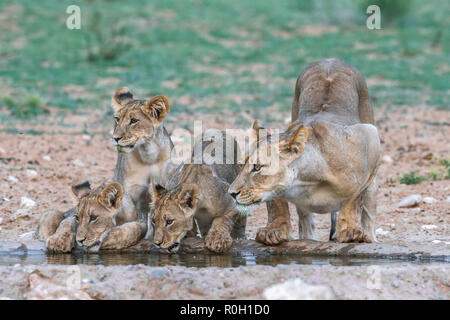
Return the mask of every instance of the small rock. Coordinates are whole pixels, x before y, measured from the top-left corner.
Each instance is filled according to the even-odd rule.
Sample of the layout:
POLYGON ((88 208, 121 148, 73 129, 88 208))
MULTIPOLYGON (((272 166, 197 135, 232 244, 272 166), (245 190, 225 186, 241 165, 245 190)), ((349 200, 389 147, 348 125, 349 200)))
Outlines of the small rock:
POLYGON ((20 251, 25 249, 25 247, 21 242, 15 241, 5 240, 1 240, 0 243, 0 252, 5 252, 20 251))
POLYGON ((19 236, 19 240, 22 241, 29 241, 33 240, 34 234, 36 232, 32 231, 30 232, 28 232, 23 234, 19 236))
POLYGON ((9 175, 8 178, 8 180, 14 183, 20 182, 18 181, 20 180, 16 177, 12 175, 9 175))
POLYGON ((152 277, 155 279, 160 279, 166 275, 167 273, 168 275, 168 271, 164 269, 157 269, 152 272, 152 277))
POLYGON ((6 150, 0 146, 0 154, 5 154, 6 152, 6 150))
POLYGON ((443 241, 437 240, 433 240, 432 243, 437 244, 441 243, 443 241))
POLYGON ((87 134, 83 135, 82 134, 82 139, 86 141, 87 141, 91 140, 91 136, 89 135, 85 135, 87 134))
POLYGON ((421 200, 425 203, 430 204, 435 203, 438 201, 435 198, 431 197, 425 197, 421 200))
POLYGON ((27 209, 19 209, 16 211, 10 216, 11 220, 15 220, 21 218, 27 217, 31 217, 31 214, 29 210, 27 209))
POLYGON ((34 270, 28 277, 28 283, 26 287, 26 291, 24 295, 26 299, 33 300, 71 300, 80 299, 93 300, 85 291, 67 286, 66 284, 55 280, 47 275, 42 274, 39 270, 34 270))
POLYGON ((400 286, 400 282, 398 280, 394 280, 392 283, 392 286, 396 288, 399 288, 400 286))
POLYGON ((289 280, 269 287, 264 290, 263 295, 266 299, 271 300, 331 300, 335 299, 335 295, 332 290, 328 287, 323 285, 311 285, 304 282, 300 279, 296 279, 292 280, 289 280))
POLYGON ((3 218, 0 217, 0 224, 4 223, 3 222, 3 218))
POLYGON ((376 235, 386 235, 390 232, 388 231, 386 231, 384 230, 380 227, 381 228, 376 229, 376 235))
POLYGON ((27 169, 26 172, 26 176, 29 178, 33 178, 38 176, 38 175, 37 171, 31 169, 27 169))
POLYGON ((42 157, 43 159, 47 161, 51 161, 51 157, 48 155, 46 155, 42 157))
POLYGON ((29 198, 25 197, 21 197, 20 207, 23 208, 30 209, 36 206, 36 202, 33 200, 29 198))
POLYGON ((430 230, 438 228, 436 225, 424 225, 420 228, 427 230, 430 230))
POLYGON ((421 195, 416 194, 403 198, 397 205, 397 207, 406 208, 408 208, 416 206, 420 203, 422 199, 421 195))
POLYGON ((425 160, 431 160, 433 157, 433 153, 429 152, 431 153, 428 153, 424 154, 422 158, 425 160))
POLYGON ((382 162, 387 164, 391 164, 393 163, 393 159, 388 155, 384 155, 382 158, 382 162))
POLYGON ((84 167, 84 162, 79 159, 75 159, 73 162, 74 165, 80 167, 84 167))
POLYGON ((446 200, 445 201, 446 203, 450 203, 450 196, 447 196, 446 200))

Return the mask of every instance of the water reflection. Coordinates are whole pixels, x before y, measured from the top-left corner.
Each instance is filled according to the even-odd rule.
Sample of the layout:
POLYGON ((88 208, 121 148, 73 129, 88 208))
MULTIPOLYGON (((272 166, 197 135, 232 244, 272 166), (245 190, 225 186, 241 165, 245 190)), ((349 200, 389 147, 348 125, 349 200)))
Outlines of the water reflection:
POLYGON ((224 268, 257 265, 267 265, 274 266, 282 264, 287 265, 293 264, 316 265, 353 266, 381 264, 399 262, 428 263, 423 261, 360 258, 344 257, 328 257, 285 255, 263 255, 259 256, 253 255, 234 256, 228 255, 196 254, 182 254, 168 255, 155 253, 147 254, 125 253, 75 254, 35 254, 29 255, 25 254, 5 255, 0 255, 0 265, 10 266, 15 264, 28 265, 56 264, 61 265, 73 265, 77 264, 94 265, 103 265, 107 266, 116 265, 131 265, 142 264, 150 266, 177 266, 196 267, 200 268, 205 267, 219 267, 224 268))

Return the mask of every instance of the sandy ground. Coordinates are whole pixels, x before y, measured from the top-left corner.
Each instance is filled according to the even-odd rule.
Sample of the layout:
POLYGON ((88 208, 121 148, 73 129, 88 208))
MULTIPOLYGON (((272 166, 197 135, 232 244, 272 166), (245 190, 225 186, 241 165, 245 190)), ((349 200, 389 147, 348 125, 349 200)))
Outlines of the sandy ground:
MULTIPOLYGON (((52 207, 61 210, 69 209, 75 204, 69 186, 88 179, 94 186, 112 176, 116 159, 116 151, 111 145, 109 132, 111 128, 104 120, 105 112, 96 111, 86 115, 71 115, 64 117, 49 116, 43 124, 23 124, 15 125, 23 134, 0 133, 0 238, 15 240, 21 235, 35 229, 41 214, 52 207), (37 202, 33 208, 27 210, 21 202, 23 196, 37 202), (29 129, 44 132, 39 135, 26 134, 29 129)), ((383 109, 376 109, 376 120, 382 141, 383 155, 391 157, 392 163, 384 161, 379 171, 378 179, 380 187, 378 197, 377 227, 379 240, 383 242, 404 242, 443 243, 447 242, 450 250, 450 193, 449 180, 425 181, 415 185, 401 185, 398 180, 401 175, 418 169, 423 176, 432 171, 444 171, 438 159, 450 159, 450 144, 448 140, 450 133, 450 111, 425 110, 418 107, 409 107, 389 113, 383 109), (436 199, 435 203, 428 204, 423 202, 413 208, 397 208, 396 205, 402 198, 412 194, 418 194, 436 199)), ((248 238, 253 239, 258 228, 265 225, 267 216, 265 206, 263 204, 249 216, 247 231, 248 238)), ((330 215, 316 215, 317 239, 327 241, 330 215)), ((231 124, 216 121, 214 117, 205 117, 204 129, 213 128, 223 129, 231 124)), ((192 125, 190 116, 171 120, 167 125, 169 131, 174 131, 176 122, 192 125)), ((297 238, 297 217, 292 207, 292 239, 297 238)), ((7 129, 8 125, 0 128, 7 129)))
POLYGON ((324 299, 450 299, 450 277, 447 264, 416 265, 412 264, 391 264, 386 265, 363 267, 336 267, 327 265, 317 266, 297 265, 259 266, 232 268, 208 268, 200 269, 175 266, 163 267, 150 267, 142 265, 126 266, 32 266, 20 266, 0 267, 0 298, 19 299, 63 298, 102 299, 252 299, 298 297, 324 299), (282 284, 293 280, 298 279, 307 284, 306 288, 297 284, 292 289, 282 284), (265 290, 271 286, 280 284, 283 288, 277 287, 274 295, 266 297, 265 290))
MULTIPOLYGON (((75 266, 79 272, 81 288, 69 289, 66 278, 75 272, 67 266, 49 265, 0 267, 0 297, 16 299, 53 298, 88 299, 258 299, 265 298, 264 290, 274 284, 300 279, 309 285, 323 285, 318 290, 322 296, 313 298, 333 297, 339 299, 450 299, 449 264, 436 263, 423 265, 408 263, 375 266, 374 270, 367 266, 298 265, 258 266, 219 269, 214 267, 199 269, 176 266, 152 267, 142 265, 128 266, 75 266), (379 280, 375 288, 370 279, 374 273, 379 280)), ((0 139, 0 239, 23 240, 30 237, 28 232, 35 230, 41 214, 51 208, 68 210, 75 204, 69 186, 88 179, 94 186, 112 176, 117 155, 110 142, 110 128, 105 119, 105 111, 95 111, 88 115, 48 116, 44 124, 14 124, 23 134, 7 133, 8 126, 1 126, 0 139), (33 200, 28 209, 22 197, 33 200), (44 132, 38 135, 28 134, 30 129, 44 132)), ((421 175, 444 170, 438 159, 450 159, 450 145, 447 140, 450 135, 450 112, 426 110, 416 107, 410 107, 391 113, 379 108, 375 114, 382 141, 383 154, 391 159, 383 162, 378 175, 379 184, 377 224, 378 238, 381 242, 393 244, 426 244, 450 250, 450 195, 449 180, 427 181, 414 185, 400 185, 399 176, 418 169, 421 175), (404 197, 417 193, 424 197, 433 197, 436 201, 432 203, 422 202, 414 208, 399 208, 395 205, 404 197)), ((248 218, 247 235, 251 240, 258 229, 266 224, 267 215, 263 204, 248 218)), ((330 215, 316 215, 317 240, 328 240, 330 215)), ((204 128, 231 128, 227 120, 207 116, 204 128)), ((170 132, 175 129, 175 123, 188 125, 195 117, 174 118, 166 125, 170 132)), ((292 239, 297 238, 297 217, 292 209, 292 239)), ((307 289, 300 292, 290 292, 291 297, 303 297, 307 289)), ((282 126, 282 120, 278 120, 278 127, 282 126)))

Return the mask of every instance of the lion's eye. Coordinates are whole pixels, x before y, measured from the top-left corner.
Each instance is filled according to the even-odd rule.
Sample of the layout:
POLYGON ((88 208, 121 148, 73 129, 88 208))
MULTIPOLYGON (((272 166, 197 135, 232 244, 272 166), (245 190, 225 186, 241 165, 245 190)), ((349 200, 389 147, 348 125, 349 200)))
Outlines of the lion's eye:
POLYGON ((137 123, 139 120, 134 118, 133 117, 130 121, 130 125, 137 123))
POLYGON ((118 117, 114 117, 115 122, 118 123, 120 120, 118 117))
POLYGON ((254 164, 252 171, 255 172, 257 172, 261 170, 262 169, 262 165, 256 164, 254 164))
POLYGON ((166 226, 169 226, 173 224, 174 220, 173 219, 169 219, 167 220, 166 221, 166 226))
POLYGON ((89 222, 93 222, 93 221, 97 220, 98 216, 94 215, 90 215, 89 220, 89 222))

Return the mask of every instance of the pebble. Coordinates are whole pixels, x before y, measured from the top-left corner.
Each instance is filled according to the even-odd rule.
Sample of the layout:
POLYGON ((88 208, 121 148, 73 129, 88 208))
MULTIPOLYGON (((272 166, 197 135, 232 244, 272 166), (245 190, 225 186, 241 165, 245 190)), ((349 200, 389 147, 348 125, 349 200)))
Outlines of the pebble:
POLYGON ((51 157, 48 155, 46 155, 41 158, 47 161, 51 161, 51 157))
POLYGON ((399 288, 400 286, 400 282, 398 280, 394 280, 392 283, 392 286, 396 288, 399 288))
POLYGON ((3 222, 3 218, 0 217, 0 224, 4 223, 3 222))
POLYGON ((33 178, 38 176, 38 175, 37 171, 31 169, 27 169, 26 172, 26 176, 29 178, 33 178))
POLYGON ((82 135, 82 139, 86 141, 87 141, 91 140, 91 136, 89 135, 82 135))
POLYGON ((387 164, 391 164, 393 163, 393 159, 388 155, 384 155, 382 158, 382 162, 387 164))
POLYGON ((21 197, 20 206, 21 208, 30 209, 36 206, 36 202, 33 200, 29 198, 25 197, 21 197))
POLYGON ((445 201, 446 203, 450 203, 450 196, 447 196, 446 200, 445 201))
POLYGON ((80 167, 84 167, 84 162, 79 159, 75 159, 73 162, 74 165, 80 167))
POLYGON ((20 182, 18 181, 20 180, 16 177, 12 175, 9 175, 8 178, 8 180, 14 183, 20 182))
POLYGON ((0 146, 0 154, 5 154, 6 152, 6 150, 0 146))
POLYGON ((20 241, 28 241, 33 240, 34 234, 36 232, 32 231, 30 232, 28 232, 23 234, 19 236, 20 241))
POLYGON ((442 242, 443 241, 437 240, 433 240, 432 243, 438 244, 442 242))
POLYGON ((411 195, 404 198, 397 204, 397 207, 406 208, 414 207, 420 203, 422 199, 422 196, 417 194, 413 194, 415 195, 411 195))
POLYGON ((388 231, 383 230, 380 226, 380 228, 376 229, 376 231, 375 231, 377 235, 386 235, 390 232, 388 231))
POLYGON ((168 271, 163 269, 157 269, 152 272, 152 277, 155 279, 160 279, 166 275, 167 273, 168 275, 168 271))
POLYGON ((423 224, 422 229, 429 230, 435 229, 438 228, 436 225, 424 225, 423 224))
POLYGON ((328 287, 323 285, 311 285, 304 282, 298 278, 297 279, 289 280, 269 287, 264 290, 263 295, 266 299, 271 300, 331 300, 335 299, 335 295, 333 291, 328 287))
POLYGON ((27 217, 31 217, 31 214, 28 209, 18 209, 18 210, 14 212, 11 216, 11 219, 14 220, 15 220, 19 218, 27 217))
POLYGON ((435 203, 438 201, 435 198, 431 197, 425 197, 421 200, 425 203, 430 204, 435 203))

